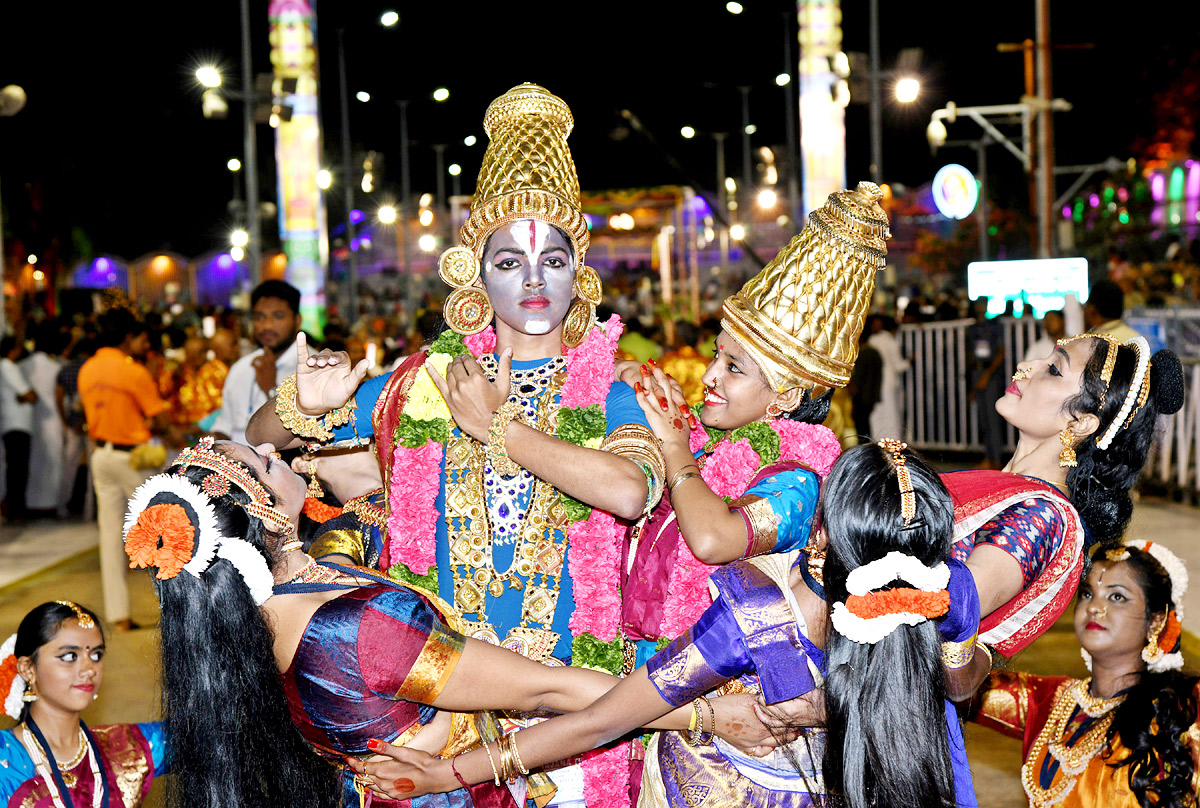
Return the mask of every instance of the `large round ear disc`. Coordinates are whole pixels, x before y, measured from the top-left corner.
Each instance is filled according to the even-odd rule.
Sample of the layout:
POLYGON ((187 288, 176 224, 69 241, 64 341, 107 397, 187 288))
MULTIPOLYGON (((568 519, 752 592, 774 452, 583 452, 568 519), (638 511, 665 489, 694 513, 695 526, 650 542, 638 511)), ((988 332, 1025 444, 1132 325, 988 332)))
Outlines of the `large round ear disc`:
POLYGON ((458 334, 471 335, 480 332, 490 324, 493 318, 493 310, 486 292, 476 287, 458 288, 449 295, 444 304, 443 313, 448 326, 458 334))
POLYGON ((473 285, 480 278, 480 271, 479 264, 472 251, 462 246, 456 246, 448 249, 440 256, 438 264, 438 273, 442 280, 453 287, 460 288, 473 285))
POLYGON ((602 298, 602 283, 597 273, 591 267, 583 266, 578 271, 575 282, 575 287, 579 296, 594 306, 599 305, 602 298))

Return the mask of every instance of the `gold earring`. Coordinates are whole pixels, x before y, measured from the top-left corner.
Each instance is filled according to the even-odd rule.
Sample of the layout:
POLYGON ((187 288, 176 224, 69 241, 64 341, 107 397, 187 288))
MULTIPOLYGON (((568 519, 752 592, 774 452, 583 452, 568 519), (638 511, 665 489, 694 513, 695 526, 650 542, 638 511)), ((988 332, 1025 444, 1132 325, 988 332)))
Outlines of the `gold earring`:
POLYGON ((485 329, 492 321, 494 312, 486 291, 476 285, 480 280, 479 264, 473 252, 464 247, 458 246, 446 250, 439 259, 438 272, 443 281, 455 288, 444 303, 443 312, 448 327, 461 335, 472 335, 485 329))
POLYGON ((326 495, 317 476, 317 458, 315 457, 309 461, 309 470, 310 478, 306 492, 306 498, 321 499, 326 495))
POLYGON ((1060 453, 1059 466, 1065 468, 1075 467, 1078 465, 1076 453, 1074 447, 1074 436, 1069 428, 1065 428, 1058 434, 1063 447, 1060 453))
POLYGON ((35 702, 38 700, 38 696, 34 691, 31 683, 29 687, 22 696, 22 701, 27 704, 35 702))
POLYGON ((576 299, 571 306, 564 320, 562 339, 563 344, 568 347, 575 347, 587 337, 596 321, 596 306, 601 302, 602 284, 598 275, 592 268, 582 265, 576 274, 574 285, 576 299))
POLYGON ((784 412, 783 408, 776 402, 772 401, 766 406, 766 414, 772 418, 779 418, 784 412))

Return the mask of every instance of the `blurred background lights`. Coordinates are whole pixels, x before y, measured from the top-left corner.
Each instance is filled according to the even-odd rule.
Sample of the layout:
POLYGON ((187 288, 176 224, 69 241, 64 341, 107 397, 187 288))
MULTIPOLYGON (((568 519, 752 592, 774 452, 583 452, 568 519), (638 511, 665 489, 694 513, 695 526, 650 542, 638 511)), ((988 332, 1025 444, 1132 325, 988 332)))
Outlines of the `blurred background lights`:
POLYGON ((694 137, 696 133, 694 128, 690 126, 683 126, 680 130, 681 136, 687 139, 690 139, 694 137))
POLYGON ((744 10, 742 3, 732 1, 726 3, 726 8, 729 13, 734 14, 740 14, 744 10))
POLYGON ((432 210, 425 208, 419 212, 419 221, 422 226, 429 226, 433 221, 434 216, 432 210))
POLYGON ((418 245, 420 249, 426 252, 432 252, 436 247, 436 240, 434 236, 430 234, 424 234, 418 240, 418 245))
POLYGON ((380 222, 386 224, 391 224, 395 222, 397 217, 396 209, 391 205, 383 205, 378 209, 377 216, 380 222))
POLYGON ((730 236, 735 240, 742 240, 745 235, 745 229, 743 225, 739 224, 734 224, 729 228, 730 236))
POLYGON ((382 13, 380 19, 380 24, 386 27, 390 27, 395 25, 399 22, 400 18, 399 14, 393 10, 387 10, 382 13))
POLYGON ((227 162, 227 169, 232 172, 236 172, 240 170, 242 165, 240 160, 237 158, 230 158, 227 162))
POLYGON ((919 95, 920 89, 920 84, 918 80, 910 77, 900 79, 895 86, 895 96, 897 100, 902 103, 910 103, 916 100, 919 95))
POLYGON ((195 76, 198 82, 202 85, 209 88, 215 88, 221 86, 221 77, 219 72, 216 67, 209 65, 198 67, 195 72, 195 76))
POLYGON ((450 94, 448 88, 437 88, 433 93, 433 98, 435 101, 442 102, 448 99, 450 94))
POLYGON ((357 100, 364 103, 369 102, 371 97, 369 93, 364 91, 358 91, 355 96, 357 100))
POLYGON ((474 146, 476 144, 477 140, 476 136, 472 135, 469 135, 464 138, 464 145, 468 147, 474 146))
POLYGON ((327 169, 319 169, 316 175, 316 183, 318 187, 323 190, 326 190, 330 188, 332 184, 332 173, 327 169))
POLYGON ((447 171, 452 176, 458 176, 461 174, 462 170, 461 166, 457 163, 453 163, 448 166, 447 171))
POLYGON ((243 248, 247 246, 249 242, 249 236, 246 230, 238 228, 234 230, 230 236, 230 242, 232 246, 243 248))
POLYGON ((243 248, 234 246, 236 247, 232 247, 229 254, 233 261, 241 262, 244 258, 244 252, 243 248))
POLYGON ((781 73, 776 76, 775 81, 776 85, 781 87, 786 86, 790 83, 791 79, 790 74, 786 73, 781 73))

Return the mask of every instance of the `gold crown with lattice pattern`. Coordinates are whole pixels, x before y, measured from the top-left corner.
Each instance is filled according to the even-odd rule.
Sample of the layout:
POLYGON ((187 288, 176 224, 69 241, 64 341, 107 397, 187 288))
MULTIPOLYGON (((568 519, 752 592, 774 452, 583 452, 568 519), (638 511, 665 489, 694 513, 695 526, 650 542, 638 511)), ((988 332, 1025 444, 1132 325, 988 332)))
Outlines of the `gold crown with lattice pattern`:
POLYGON ((580 189, 576 169, 566 141, 573 127, 573 115, 564 101, 536 84, 526 83, 517 86, 493 101, 485 113, 484 129, 490 140, 483 159, 469 216, 460 231, 462 243, 480 260, 488 237, 503 224, 522 219, 539 219, 557 227, 571 240, 577 266, 581 266, 589 244, 587 224, 580 206, 580 189))
POLYGON ((823 207, 811 213, 806 227, 756 276, 724 303, 722 327, 754 358, 777 393, 797 387, 810 388, 815 396, 832 387, 844 387, 849 381, 858 352, 858 342, 873 294, 876 272, 886 265, 886 239, 890 237, 887 217, 879 203, 883 193, 875 183, 861 182, 856 189, 832 193, 823 207))

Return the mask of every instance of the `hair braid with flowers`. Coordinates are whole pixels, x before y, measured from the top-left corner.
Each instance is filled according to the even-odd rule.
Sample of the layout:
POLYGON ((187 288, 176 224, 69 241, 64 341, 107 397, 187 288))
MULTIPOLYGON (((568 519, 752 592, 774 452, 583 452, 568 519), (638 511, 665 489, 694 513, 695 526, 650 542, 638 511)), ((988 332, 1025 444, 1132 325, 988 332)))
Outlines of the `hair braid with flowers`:
POLYGON ((259 605, 271 594, 273 554, 281 546, 277 528, 283 514, 274 508, 274 499, 248 467, 204 443, 184 452, 168 472, 153 477, 136 493, 127 522, 127 550, 134 565, 150 568, 161 605, 161 643, 164 715, 177 767, 169 785, 169 806, 253 805, 274 808, 318 808, 336 803, 337 772, 311 749, 292 721, 273 651, 274 637, 259 605))

